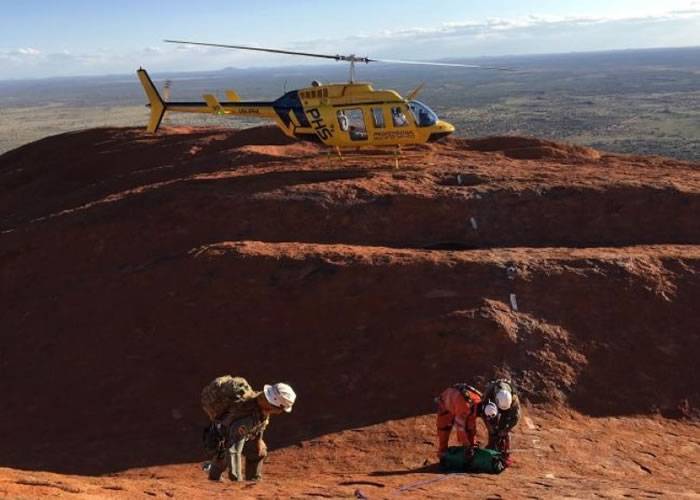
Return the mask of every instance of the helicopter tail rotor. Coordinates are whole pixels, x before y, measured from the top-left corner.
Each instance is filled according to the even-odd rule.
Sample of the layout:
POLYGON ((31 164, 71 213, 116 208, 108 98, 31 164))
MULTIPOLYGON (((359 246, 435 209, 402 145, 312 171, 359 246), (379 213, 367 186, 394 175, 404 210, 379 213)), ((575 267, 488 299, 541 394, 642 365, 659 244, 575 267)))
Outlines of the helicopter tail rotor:
POLYGON ((139 78, 145 91, 147 97, 149 101, 149 105, 151 112, 147 131, 151 133, 156 132, 159 127, 167 108, 167 105, 160 95, 147 72, 142 67, 136 72, 139 78))

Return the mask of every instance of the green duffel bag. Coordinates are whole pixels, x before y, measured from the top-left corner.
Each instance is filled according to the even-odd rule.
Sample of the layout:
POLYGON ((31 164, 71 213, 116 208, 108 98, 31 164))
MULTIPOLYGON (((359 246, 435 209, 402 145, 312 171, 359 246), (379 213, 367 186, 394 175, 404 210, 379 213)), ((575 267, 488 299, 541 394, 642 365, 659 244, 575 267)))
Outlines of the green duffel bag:
POLYGON ((440 462, 441 471, 448 472, 490 473, 497 474, 503 471, 506 466, 505 460, 500 452, 494 450, 483 448, 477 448, 472 459, 468 461, 465 455, 464 447, 460 446, 448 447, 448 450, 442 458, 440 462))

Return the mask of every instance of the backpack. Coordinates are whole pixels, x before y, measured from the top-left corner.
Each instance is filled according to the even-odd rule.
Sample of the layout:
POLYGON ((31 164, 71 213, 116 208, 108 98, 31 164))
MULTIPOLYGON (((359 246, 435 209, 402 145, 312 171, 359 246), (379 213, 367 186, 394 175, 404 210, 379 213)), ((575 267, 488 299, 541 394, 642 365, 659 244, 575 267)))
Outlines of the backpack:
POLYGON ((465 472, 474 473, 481 473, 500 474, 506 467, 506 462, 502 454, 498 451, 484 448, 477 448, 474 452, 473 457, 469 461, 465 455, 465 449, 461 446, 451 446, 440 460, 440 469, 444 472, 450 473, 451 472, 461 473, 465 472))
POLYGON ((458 383, 451 386, 460 392, 467 402, 472 406, 478 405, 481 401, 482 393, 473 386, 465 383, 458 383))
POLYGON ((218 459, 222 459, 224 455, 226 437, 223 429, 220 423, 212 422, 211 424, 203 429, 202 438, 202 443, 205 451, 208 456, 212 457, 216 456, 218 459))
POLYGON ((503 386, 508 386, 514 399, 517 397, 517 392, 516 388, 514 384, 510 379, 502 378, 499 378, 492 380, 487 384, 485 394, 491 396, 495 395, 496 392, 501 389, 507 389, 503 386))
POLYGON ((203 388, 201 395, 201 402, 204 412, 209 416, 210 420, 214 421, 233 406, 237 405, 255 398, 257 394, 243 377, 234 377, 229 375, 225 375, 215 379, 203 388))

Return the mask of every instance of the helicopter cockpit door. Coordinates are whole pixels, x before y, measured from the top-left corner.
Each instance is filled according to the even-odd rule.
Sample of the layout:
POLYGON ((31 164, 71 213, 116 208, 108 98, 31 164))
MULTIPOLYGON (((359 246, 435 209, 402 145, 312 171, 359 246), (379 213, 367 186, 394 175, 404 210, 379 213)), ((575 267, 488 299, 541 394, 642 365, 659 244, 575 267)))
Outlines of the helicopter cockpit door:
POLYGON ((337 117, 339 129, 343 132, 349 135, 350 140, 355 141, 364 141, 368 139, 367 127, 363 111, 361 108, 350 108, 337 111, 337 117))
POLYGON ((394 128, 401 128, 409 126, 410 124, 406 114, 406 110, 400 106, 393 106, 391 108, 392 124, 394 128))

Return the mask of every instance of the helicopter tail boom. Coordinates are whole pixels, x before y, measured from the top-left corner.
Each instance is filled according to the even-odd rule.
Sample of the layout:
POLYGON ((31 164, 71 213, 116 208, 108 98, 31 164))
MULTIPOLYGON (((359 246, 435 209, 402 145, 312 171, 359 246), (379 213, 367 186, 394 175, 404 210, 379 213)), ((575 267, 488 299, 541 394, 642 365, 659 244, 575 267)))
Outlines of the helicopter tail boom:
POLYGON ((147 128, 148 132, 153 133, 157 131, 167 108, 167 105, 158 92, 146 70, 140 68, 137 72, 147 97, 148 98, 151 111, 149 122, 147 128))
POLYGON ((159 128, 166 111, 173 112, 214 114, 219 115, 239 115, 248 117, 265 118, 280 120, 279 114, 275 108, 275 102, 255 101, 241 101, 238 95, 233 89, 226 92, 229 101, 221 102, 212 94, 203 94, 203 101, 165 101, 161 96, 146 70, 140 68, 137 73, 149 102, 146 106, 150 108, 150 118, 146 129, 150 133, 155 133, 159 128))

